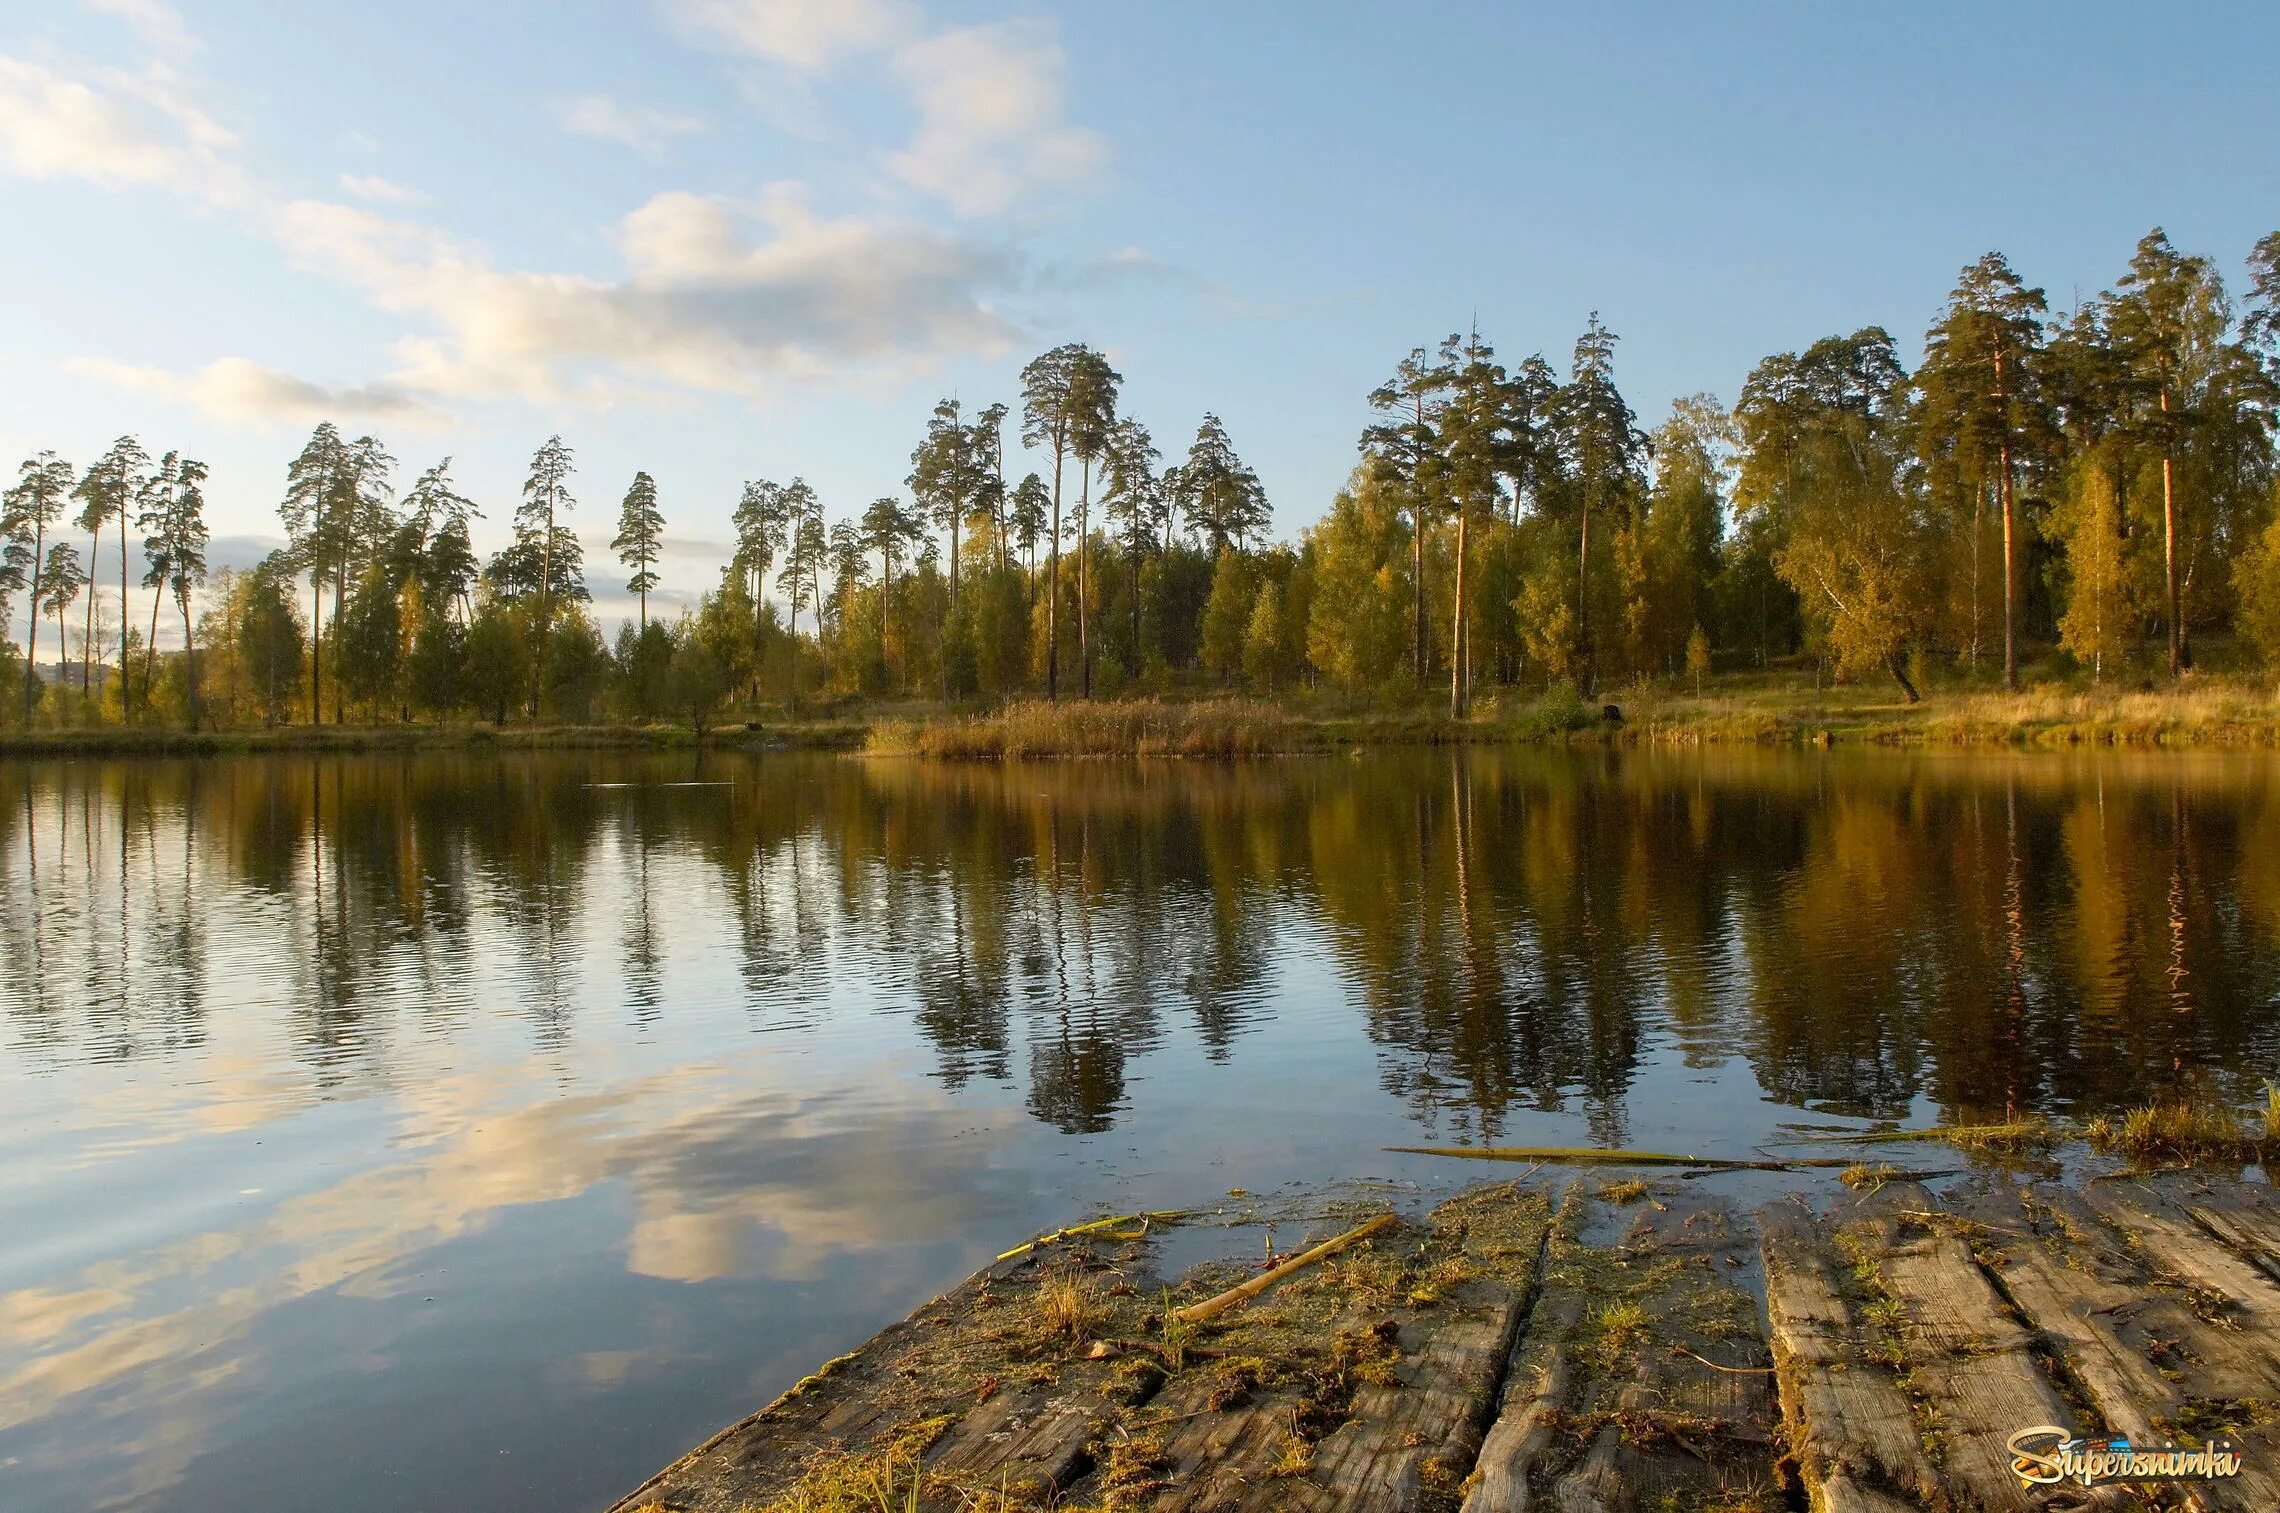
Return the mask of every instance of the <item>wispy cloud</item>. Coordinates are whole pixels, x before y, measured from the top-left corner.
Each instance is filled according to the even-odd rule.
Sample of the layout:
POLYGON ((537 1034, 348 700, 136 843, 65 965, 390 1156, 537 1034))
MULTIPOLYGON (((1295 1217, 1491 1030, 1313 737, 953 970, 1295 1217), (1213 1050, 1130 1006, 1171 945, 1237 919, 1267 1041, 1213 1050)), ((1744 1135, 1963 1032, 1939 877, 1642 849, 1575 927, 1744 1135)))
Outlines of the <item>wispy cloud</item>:
POLYGON ((1065 123, 1064 56, 1049 24, 1011 22, 944 31, 902 50, 892 62, 892 73, 908 92, 919 114, 919 126, 907 147, 891 156, 888 166, 903 181, 942 200, 961 213, 975 215, 1001 212, 1033 188, 1078 182, 1090 176, 1106 160, 1105 142, 1094 132, 1065 123))
POLYGON ((187 374, 96 358, 79 358, 67 363, 69 370, 81 376, 196 407, 216 419, 234 423, 300 422, 324 418, 385 420, 421 426, 438 425, 447 417, 427 400, 386 385, 327 387, 235 357, 222 359, 187 374))
POLYGON ((907 0, 716 0, 664 0, 666 13, 686 30, 704 41, 724 44, 744 54, 796 69, 811 71, 828 68, 848 58, 904 40, 918 31, 922 20, 918 7, 907 0))
POLYGON ((241 204, 249 198, 252 186, 231 158, 237 136, 194 102, 184 81, 169 67, 155 63, 138 72, 106 67, 70 72, 49 64, 0 55, 0 161, 19 175, 37 180, 81 179, 109 188, 152 185, 218 204, 241 204))
POLYGON ((662 153, 675 139, 707 130, 706 123, 699 118, 621 102, 606 94, 584 94, 555 102, 553 109, 557 122, 570 133, 616 142, 651 155, 662 153))
POLYGON ((906 100, 918 121, 908 141, 884 157, 885 172, 967 216, 997 215, 1034 190, 1080 184, 1106 162, 1106 143, 1097 133, 1066 121, 1066 60, 1052 22, 1025 20, 928 30, 917 7, 898 0, 848 0, 821 6, 794 0, 667 0, 667 11, 692 35, 769 66, 743 81, 743 91, 763 116, 803 135, 818 136, 814 91, 805 78, 867 60, 866 66, 883 68, 883 81, 906 100))
POLYGON ((82 0, 87 8, 120 19, 148 47, 159 52, 177 54, 191 51, 197 45, 178 12, 163 0, 82 0))
POLYGON ((338 176, 339 187, 354 197, 371 202, 408 206, 427 202, 430 196, 421 191, 394 182, 378 175, 364 175, 344 172, 338 176))

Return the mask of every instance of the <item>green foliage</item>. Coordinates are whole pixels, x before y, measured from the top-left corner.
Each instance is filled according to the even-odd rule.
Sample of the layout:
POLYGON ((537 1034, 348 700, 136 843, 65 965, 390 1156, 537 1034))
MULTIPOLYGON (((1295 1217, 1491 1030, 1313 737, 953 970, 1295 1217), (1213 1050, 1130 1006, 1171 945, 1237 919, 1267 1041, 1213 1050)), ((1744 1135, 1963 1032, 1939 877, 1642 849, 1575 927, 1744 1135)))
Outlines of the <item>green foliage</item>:
POLYGON ((335 675, 347 696, 365 707, 368 716, 378 716, 383 706, 393 702, 403 671, 401 654, 403 634, 397 590, 381 565, 370 566, 348 595, 335 622, 333 649, 335 675))
POLYGON ((1230 546, 1219 553, 1202 625, 1201 652, 1204 665, 1222 681, 1233 676, 1242 665, 1245 640, 1257 594, 1255 569, 1252 561, 1230 546))
POLYGON ((2081 459, 2070 472, 2060 507, 2049 517, 2048 528, 2063 544, 2068 571, 2068 602, 2059 623, 2061 647, 2102 681, 2110 664, 2118 664, 2129 643, 2132 619, 2124 563, 2123 514, 2111 464, 2114 459, 2094 453, 2081 459))
POLYGON ((2234 573, 2240 627, 2244 641, 2269 665, 2280 666, 2280 509, 2276 509, 2273 518, 2240 559, 2234 573))
POLYGON ((483 600, 466 633, 464 685, 468 699, 481 713, 500 725, 528 695, 529 677, 528 630, 511 602, 495 597, 483 600))
POLYGON ((687 721, 700 736, 709 727, 730 683, 719 655, 699 626, 684 618, 669 641, 670 658, 665 683, 673 712, 687 721))
MULTIPOLYGON (((0 513, 0 610, 31 611, 22 657, 36 661, 39 639, 101 641, 82 556, 138 528, 151 564, 102 718, 134 718, 138 685, 155 711, 191 713, 204 660, 222 718, 271 722, 323 712, 432 717, 472 708, 492 719, 717 719, 810 693, 1010 702, 1054 690, 1056 667, 1101 693, 1190 694, 1203 678, 1395 698, 1444 678, 1457 713, 1474 694, 1572 685, 1579 702, 1604 678, 1702 685, 1712 666, 1763 669, 1810 648, 1813 682, 1888 674, 1913 696, 1923 668, 1972 663, 1994 627, 2067 652, 2100 679, 2145 636, 2166 627, 2182 668, 2191 630, 2233 628, 2244 648, 2280 658, 2280 543, 2272 534, 2280 363, 2280 232, 2257 244, 2238 330, 2214 266, 2151 233, 2114 287, 2057 319, 1997 253, 1965 267, 1910 376, 1885 330, 1870 326, 1758 362, 1730 414, 1706 394, 1680 400, 1649 439, 1615 378, 1616 336, 1591 316, 1562 373, 1538 354, 1507 366, 1477 329, 1415 348, 1370 395, 1359 467, 1294 548, 1269 545, 1265 491, 1214 414, 1167 470, 1146 424, 1121 410, 1124 382, 1098 350, 1073 342, 1041 354, 1021 371, 1021 437, 1052 457, 1050 472, 1005 479, 1003 405, 935 404, 911 457, 908 495, 830 511, 805 482, 747 481, 733 511, 735 546, 696 610, 668 628, 647 621, 664 526, 653 478, 636 474, 611 541, 640 605, 611 656, 587 611, 568 446, 556 436, 536 450, 505 547, 479 564, 467 500, 442 459, 396 502, 386 447, 320 424, 286 470, 286 553, 197 597, 204 573, 203 466, 122 438, 82 476, 48 453, 24 463, 0 513), (191 652, 148 655, 170 598, 191 652), (55 537, 68 497, 86 544, 55 537)), ((68 712, 26 677, 11 690, 29 720, 68 712)))

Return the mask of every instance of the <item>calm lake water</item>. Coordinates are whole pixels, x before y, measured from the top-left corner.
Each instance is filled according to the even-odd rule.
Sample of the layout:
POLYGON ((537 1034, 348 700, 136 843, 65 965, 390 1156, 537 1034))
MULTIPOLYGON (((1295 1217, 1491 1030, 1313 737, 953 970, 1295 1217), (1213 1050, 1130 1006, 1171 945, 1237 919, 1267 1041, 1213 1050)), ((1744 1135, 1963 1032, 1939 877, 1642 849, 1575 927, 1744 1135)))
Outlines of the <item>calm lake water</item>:
POLYGON ((998 769, 787 756, 566 754, 0 765, 0 1509, 92 1509, 591 1509, 1024 1234, 1105 1205, 1120 1213, 1353 1176, 1448 1185, 1493 1172, 1380 1149, 1427 1142, 1605 1143, 1739 1155, 1797 1122, 2098 1111, 2180 1086, 2249 1097, 2280 1065, 2280 761, 2230 756, 1424 752, 1239 765, 1077 763, 998 769))

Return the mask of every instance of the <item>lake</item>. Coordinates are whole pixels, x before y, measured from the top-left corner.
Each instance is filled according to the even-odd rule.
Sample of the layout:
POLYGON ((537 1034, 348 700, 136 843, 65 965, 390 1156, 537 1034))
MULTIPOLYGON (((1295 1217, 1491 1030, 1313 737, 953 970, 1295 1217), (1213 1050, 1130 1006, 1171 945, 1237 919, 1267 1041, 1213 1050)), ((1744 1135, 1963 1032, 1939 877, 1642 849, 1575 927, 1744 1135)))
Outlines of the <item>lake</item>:
POLYGON ((278 757, 0 765, 0 1508, 47 1510, 599 1509, 662 1463, 1028 1233, 1089 1212, 1178 1207, 1352 1177, 1447 1187, 1497 1170, 1382 1149, 1423 1143, 1599 1144, 1742 1155, 1795 1124, 2099 1112, 2177 1088, 2247 1099, 2280 1070, 2280 759, 2245 755, 1410 751, 1239 764, 1081 762, 1000 767, 727 752, 278 757))

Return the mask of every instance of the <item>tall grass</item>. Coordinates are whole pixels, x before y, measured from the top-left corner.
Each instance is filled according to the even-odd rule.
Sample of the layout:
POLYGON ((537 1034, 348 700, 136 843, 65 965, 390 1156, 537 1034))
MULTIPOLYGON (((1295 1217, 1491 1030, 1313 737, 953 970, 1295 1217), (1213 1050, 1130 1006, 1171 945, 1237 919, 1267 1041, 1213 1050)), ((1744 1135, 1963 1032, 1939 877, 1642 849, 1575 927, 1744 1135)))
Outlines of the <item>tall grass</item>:
POLYGON ((1326 742, 1322 728, 1296 719, 1277 705, 1262 700, 1236 699, 1172 704, 1155 700, 1119 701, 1017 702, 991 714, 917 724, 894 722, 874 727, 870 750, 910 752, 936 758, 981 760, 1097 756, 1241 756, 1320 748, 1326 742))

